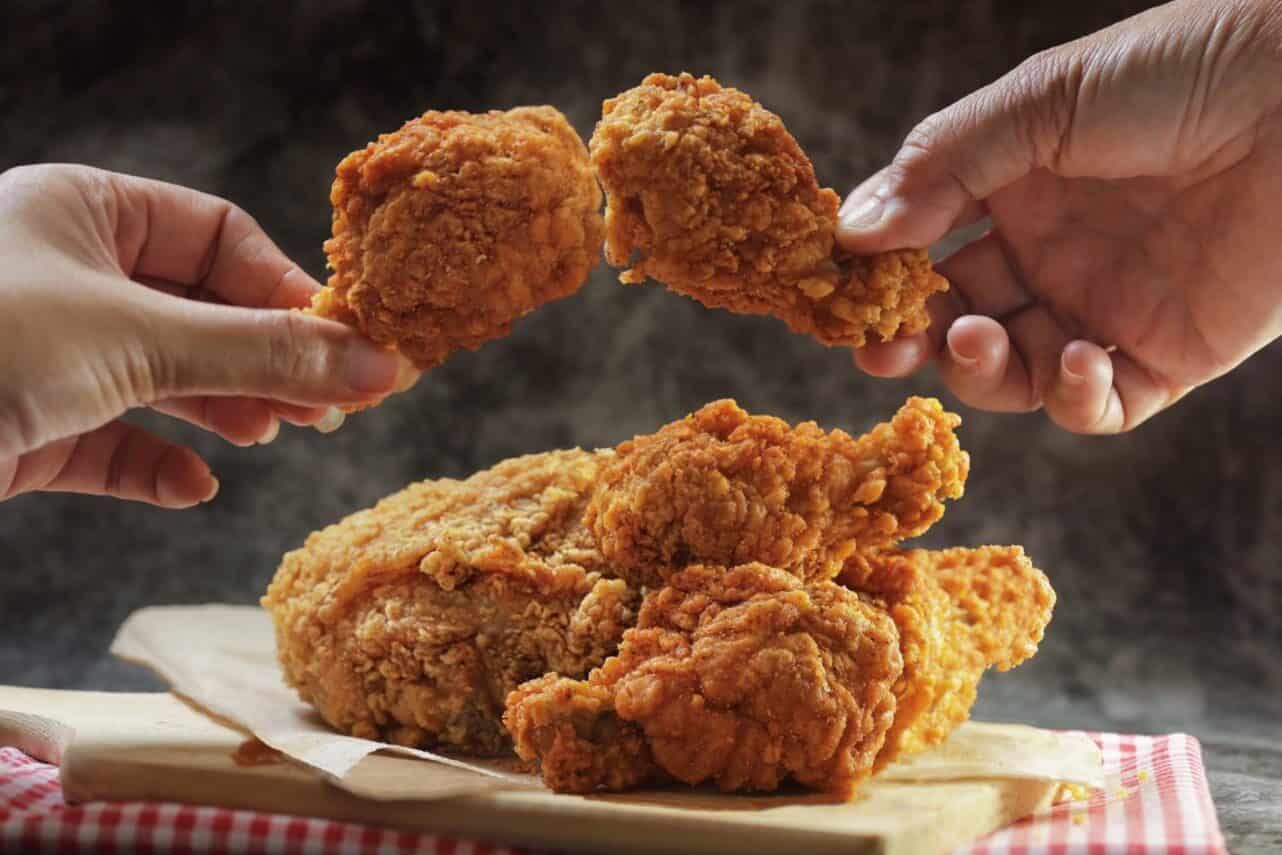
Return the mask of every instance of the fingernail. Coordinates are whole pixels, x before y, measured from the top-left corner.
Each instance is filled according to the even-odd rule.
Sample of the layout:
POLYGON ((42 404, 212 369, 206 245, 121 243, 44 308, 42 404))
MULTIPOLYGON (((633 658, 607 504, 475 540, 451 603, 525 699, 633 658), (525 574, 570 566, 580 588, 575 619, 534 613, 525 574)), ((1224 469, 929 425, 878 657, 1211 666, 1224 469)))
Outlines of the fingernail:
POLYGON ((1069 384, 1075 386, 1080 385, 1085 382, 1086 378, 1082 375, 1075 372, 1069 367, 1066 352, 1061 355, 1061 373, 1064 381, 1069 384))
POLYGON ((330 407, 322 418, 313 425, 314 429, 320 433, 325 434, 331 433, 339 429, 343 424, 345 420, 345 415, 342 410, 336 407, 330 407))
POLYGON ((218 494, 220 487, 220 483, 218 479, 211 476, 211 486, 206 496, 202 500, 202 502, 208 502, 213 500, 218 494))
POLYGON ((856 202, 852 199, 847 201, 847 206, 843 206, 844 210, 839 213, 841 226, 847 229, 860 230, 867 229, 877 224, 883 217, 885 205, 879 193, 874 195, 860 202, 856 202))
POLYGON ((980 367, 980 361, 977 357, 967 356, 957 351, 950 343, 948 346, 951 360, 959 367, 965 371, 970 372, 974 372, 980 367))
POLYGON ((262 445, 266 445, 271 443, 278 437, 280 430, 280 424, 279 420, 273 417, 267 429, 259 439, 257 444, 262 445))
POLYGON ((347 355, 345 377, 350 387, 359 393, 372 394, 385 392, 394 387, 399 373, 398 355, 392 351, 377 347, 371 343, 360 341, 352 344, 347 355))
POLYGON ((406 391, 416 383, 421 375, 419 371, 411 361, 401 355, 399 359, 398 376, 394 391, 398 393, 406 391))

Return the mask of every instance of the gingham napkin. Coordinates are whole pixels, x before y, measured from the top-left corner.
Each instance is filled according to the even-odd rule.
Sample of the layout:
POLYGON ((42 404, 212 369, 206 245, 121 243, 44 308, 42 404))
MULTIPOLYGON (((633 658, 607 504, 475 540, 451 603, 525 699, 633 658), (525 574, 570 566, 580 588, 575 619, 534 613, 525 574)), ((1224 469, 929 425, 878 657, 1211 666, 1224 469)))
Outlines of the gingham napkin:
MULTIPOLYGON (((536 855, 530 850, 331 821, 227 809, 162 803, 89 803, 72 806, 64 802, 56 767, 35 761, 15 749, 0 747, 0 849, 26 851, 105 851, 163 853, 320 853, 324 855, 426 853, 433 855, 536 855)), ((1106 774, 1120 784, 1094 794, 1089 800, 1062 804, 957 850, 954 855, 1193 855, 1219 855, 1226 852, 1207 787, 1198 740, 1185 735, 1149 736, 1089 734, 1101 748, 1106 774)))

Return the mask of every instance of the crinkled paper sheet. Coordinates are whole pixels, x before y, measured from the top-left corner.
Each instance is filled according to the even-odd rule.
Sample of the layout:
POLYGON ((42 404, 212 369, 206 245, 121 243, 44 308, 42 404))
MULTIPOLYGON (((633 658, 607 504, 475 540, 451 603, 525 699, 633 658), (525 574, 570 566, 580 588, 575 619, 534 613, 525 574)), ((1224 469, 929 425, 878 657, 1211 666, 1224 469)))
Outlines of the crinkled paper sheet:
MULTIPOLYGON (((541 787, 536 777, 507 770, 502 762, 465 761, 449 756, 344 735, 334 731, 283 682, 276 656, 272 623, 266 611, 250 606, 204 605, 148 607, 132 614, 119 631, 111 649, 120 658, 149 668, 170 684, 173 691, 355 795, 381 800, 434 799, 515 787, 541 787), (407 764, 387 754, 427 761, 407 764)), ((1098 749, 1086 735, 971 722, 963 726, 942 746, 891 765, 878 778, 896 781, 930 781, 985 778, 1033 779, 1100 787, 1105 785, 1098 749)))

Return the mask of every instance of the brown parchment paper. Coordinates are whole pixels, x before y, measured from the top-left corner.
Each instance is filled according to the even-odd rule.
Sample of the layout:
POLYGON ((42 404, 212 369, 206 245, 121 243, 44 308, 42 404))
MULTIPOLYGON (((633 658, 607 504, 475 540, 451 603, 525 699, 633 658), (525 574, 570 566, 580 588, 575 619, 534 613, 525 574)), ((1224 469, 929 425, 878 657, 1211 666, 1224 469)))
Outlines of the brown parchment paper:
MULTIPOLYGON (((203 605, 148 607, 132 614, 119 631, 110 650, 118 657, 153 670, 179 694, 353 794, 378 800, 433 799, 498 789, 543 787, 536 777, 511 771, 509 763, 473 761, 335 733, 284 684, 276 658, 271 618, 261 609, 249 606, 203 605), (391 761, 387 753, 426 761, 414 764, 391 761)), ((944 745, 894 764, 881 772, 878 779, 896 781, 935 781, 986 778, 1028 779, 1105 787, 1099 751, 1085 734, 1044 731, 1028 727, 969 722, 957 730, 944 745)))

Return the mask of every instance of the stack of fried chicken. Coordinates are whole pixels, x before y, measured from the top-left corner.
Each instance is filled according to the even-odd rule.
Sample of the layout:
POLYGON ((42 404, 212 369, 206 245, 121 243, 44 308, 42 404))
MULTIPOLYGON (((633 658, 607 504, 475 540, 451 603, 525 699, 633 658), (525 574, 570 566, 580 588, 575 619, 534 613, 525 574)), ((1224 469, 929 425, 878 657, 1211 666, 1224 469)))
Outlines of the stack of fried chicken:
MULTIPOLYGON (((333 727, 358 736, 487 755, 517 752, 557 791, 588 792, 674 781, 738 790, 773 790, 786 781, 845 794, 896 757, 937 744, 966 719, 984 670, 1012 668, 1035 652, 1054 603, 1052 588, 1017 546, 927 551, 899 548, 940 518, 945 500, 960 498, 970 462, 954 436, 959 419, 931 400, 913 398, 890 420, 860 437, 748 413, 726 400, 609 451, 554 451, 509 460, 466 480, 422 481, 314 535, 285 558, 263 601, 274 618, 284 675, 333 727)), ((833 243, 838 196, 817 183, 814 169, 780 119, 743 93, 685 74, 655 75, 607 103, 589 147, 550 106, 482 114, 430 112, 342 160, 333 189, 333 236, 325 245, 334 273, 310 311, 354 325, 425 369, 507 332, 516 317, 579 288, 604 249, 627 283, 651 276, 707 305, 774 316, 825 343, 854 346, 925 328, 927 298, 947 287, 920 249, 853 258, 833 243)))
POLYGON ((558 791, 614 790, 667 781, 712 782, 724 790, 773 790, 785 781, 845 794, 897 756, 937 744, 966 719, 984 670, 1010 668, 1035 653, 1055 599, 1049 584, 1018 547, 903 551, 896 544, 922 533, 943 514, 943 501, 960 497, 970 462, 954 436, 959 419, 932 400, 913 398, 890 420, 861 437, 746 413, 730 401, 718 401, 679 421, 610 450, 553 452, 511 459, 466 480, 420 482, 317 534, 285 558, 263 602, 273 615, 286 677, 332 726, 359 736, 494 756, 515 748, 558 791))

